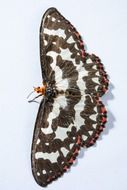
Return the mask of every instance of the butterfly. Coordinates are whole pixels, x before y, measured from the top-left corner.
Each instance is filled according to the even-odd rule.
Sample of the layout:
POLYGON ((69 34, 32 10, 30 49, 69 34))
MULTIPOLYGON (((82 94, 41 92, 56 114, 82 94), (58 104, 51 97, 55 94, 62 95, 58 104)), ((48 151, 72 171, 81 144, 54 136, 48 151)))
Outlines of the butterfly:
POLYGON ((44 187, 54 180, 61 176, 73 163, 82 147, 89 147, 95 143, 105 126, 107 116, 107 112, 104 105, 100 99, 100 97, 108 90, 108 78, 100 59, 95 54, 89 54, 85 51, 84 44, 80 35, 72 24, 61 15, 56 8, 49 8, 45 13, 42 19, 40 30, 40 57, 43 83, 41 87, 33 88, 42 98, 37 116, 33 137, 31 154, 32 172, 35 179, 39 185, 44 187))

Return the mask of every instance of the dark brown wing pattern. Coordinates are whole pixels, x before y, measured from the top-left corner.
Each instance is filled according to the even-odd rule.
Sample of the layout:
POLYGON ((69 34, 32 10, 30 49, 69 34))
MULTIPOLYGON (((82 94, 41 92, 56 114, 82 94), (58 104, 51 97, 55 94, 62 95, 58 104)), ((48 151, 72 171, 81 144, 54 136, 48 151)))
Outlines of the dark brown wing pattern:
POLYGON ((44 97, 40 105, 38 114, 35 125, 32 147, 32 153, 31 157, 32 161, 32 172, 37 183, 42 186, 46 186, 52 181, 62 175, 72 164, 78 154, 81 146, 89 147, 94 144, 100 133, 103 129, 106 122, 106 110, 100 98, 106 91, 108 87, 108 80, 102 64, 99 58, 93 54, 91 55, 85 52, 83 42, 80 35, 72 25, 54 8, 50 8, 44 15, 41 23, 40 34, 40 48, 41 64, 43 80, 46 84, 48 86, 55 88, 58 93, 58 95, 54 97, 44 97))
MULTIPOLYGON (((34 135, 32 149, 32 171, 35 178, 35 179, 39 185, 44 186, 45 186, 53 180, 57 178, 63 174, 71 165, 75 159, 77 155, 80 148, 81 142, 81 138, 72 128, 70 133, 68 129, 68 134, 65 139, 62 139, 65 136, 61 136, 61 140, 59 134, 59 133, 63 132, 64 134, 67 130, 67 127, 63 125, 61 130, 60 128, 62 124, 62 122, 60 125, 59 120, 61 119, 54 120, 54 123, 60 127, 57 129, 57 126, 53 125, 52 129, 48 129, 46 132, 47 126, 47 122, 49 114, 51 114, 53 110, 53 102, 46 101, 41 103, 40 106, 35 126, 36 126, 36 129, 34 135), (40 125, 45 128, 40 128, 40 125), (48 134, 48 130, 53 130, 49 132, 48 134), (58 129, 57 133, 56 132, 58 129)), ((66 124, 62 119, 61 117, 63 124, 66 124)))

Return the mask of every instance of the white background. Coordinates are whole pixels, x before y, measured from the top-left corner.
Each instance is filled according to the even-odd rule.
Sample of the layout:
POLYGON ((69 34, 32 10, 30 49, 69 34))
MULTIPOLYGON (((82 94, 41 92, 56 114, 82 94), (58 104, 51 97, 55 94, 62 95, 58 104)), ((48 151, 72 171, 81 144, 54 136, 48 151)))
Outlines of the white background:
POLYGON ((30 153, 32 137, 36 116, 38 108, 38 104, 33 103, 29 104, 26 98, 28 94, 32 91, 33 86, 37 86, 41 84, 41 72, 39 60, 39 29, 42 16, 46 9, 52 6, 56 7, 64 16, 74 24, 83 37, 84 41, 87 45, 87 51, 100 56, 110 77, 111 84, 108 92, 103 99, 107 107, 109 120, 106 129, 95 146, 86 150, 82 150, 76 162, 75 166, 71 167, 70 171, 47 187, 48 190, 63 190, 67 189, 80 190, 84 189, 87 190, 126 190, 127 188, 127 110, 127 105, 126 101, 127 97, 127 12, 127 0, 76 0, 12 0, 1 0, 0 3, 0 190, 38 190, 42 188, 36 184, 32 176, 31 172, 30 153))

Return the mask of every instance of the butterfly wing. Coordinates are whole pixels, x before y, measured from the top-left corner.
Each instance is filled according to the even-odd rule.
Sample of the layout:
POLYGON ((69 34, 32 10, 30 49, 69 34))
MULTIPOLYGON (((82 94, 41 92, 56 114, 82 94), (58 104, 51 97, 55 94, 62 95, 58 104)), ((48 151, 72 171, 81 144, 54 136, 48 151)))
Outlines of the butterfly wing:
MULTIPOLYGON (((79 80, 77 82, 78 85, 83 87, 82 89, 87 93, 96 94, 102 96, 106 91, 108 87, 108 82, 107 75, 101 62, 99 58, 95 54, 90 55, 86 53, 84 48, 84 44, 80 35, 71 23, 67 20, 54 8, 49 8, 46 12, 43 17, 41 24, 40 31, 40 50, 41 60, 42 74, 44 79, 47 79, 47 81, 55 81, 58 87, 62 85, 63 87, 63 80, 65 75, 71 75, 71 80, 75 81, 74 76, 77 77, 76 72, 80 73, 79 80), (61 71, 58 66, 57 62, 63 62, 64 75, 61 71), (84 81, 80 80, 83 76, 84 81), (65 69, 65 61, 67 66, 65 69), (60 75, 56 75, 57 72, 60 75), (74 70, 76 71, 74 75, 74 70)), ((64 80, 65 84, 67 82, 64 80)))
MULTIPOLYGON (((55 100, 50 102, 45 99, 41 102, 38 113, 36 121, 34 134, 33 138, 32 149, 32 153, 31 157, 32 163, 32 169, 33 175, 37 183, 42 186, 45 186, 53 180, 57 178, 63 174, 71 165, 75 159, 78 154, 80 147, 81 140, 80 136, 76 133, 75 127, 71 124, 69 128, 67 127, 68 125, 67 121, 64 119, 69 116, 68 115, 64 113, 63 114, 60 113, 60 108, 62 112, 65 106, 65 97, 59 97, 61 98, 57 101, 62 101, 62 105, 61 105, 55 100)), ((73 115, 70 115, 71 119, 73 115)), ((68 121, 68 122, 72 123, 69 120, 68 121)))
POLYGON ((59 69, 59 65, 56 64, 56 62, 61 62, 59 61, 65 62, 65 60, 68 61, 67 66, 68 68, 70 62, 71 67, 66 69, 67 70, 69 74, 71 74, 72 67, 78 67, 75 69, 79 70, 82 68, 82 64, 85 54, 84 46, 80 36, 79 34, 73 26, 54 8, 49 8, 51 9, 47 10, 43 17, 40 29, 40 50, 41 60, 42 74, 43 76, 43 71, 47 78, 47 81, 55 81, 60 86, 62 80, 62 85, 63 83, 63 78, 61 69, 59 69), (59 75, 54 75, 59 72, 59 75))
POLYGON ((80 148, 80 145, 88 147, 94 143, 103 127, 106 120, 106 112, 102 103, 98 98, 104 94, 104 88, 106 89, 108 85, 106 80, 104 81, 107 77, 103 68, 100 67, 101 64, 99 59, 94 55, 90 55, 85 52, 83 43, 81 37, 74 27, 54 8, 50 8, 44 15, 42 21, 40 31, 40 46, 41 64, 43 79, 47 84, 54 84, 61 95, 51 100, 44 98, 40 106, 35 126, 32 149, 32 168, 33 174, 38 184, 45 186, 53 180, 63 174, 73 162, 77 155, 80 148))
POLYGON ((108 88, 108 86, 109 80, 108 80, 106 72, 105 72, 103 64, 101 62, 100 58, 93 54, 91 55, 87 53, 86 56, 86 61, 85 68, 88 73, 87 72, 87 76, 84 76, 84 78, 86 85, 86 89, 87 87, 86 93, 97 96, 102 97, 100 96, 104 95, 108 88))

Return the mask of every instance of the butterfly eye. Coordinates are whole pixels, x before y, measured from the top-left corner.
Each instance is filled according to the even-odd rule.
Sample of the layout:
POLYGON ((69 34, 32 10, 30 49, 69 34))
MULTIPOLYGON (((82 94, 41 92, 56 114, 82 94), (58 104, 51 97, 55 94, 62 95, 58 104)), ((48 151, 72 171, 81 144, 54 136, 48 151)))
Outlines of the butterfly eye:
POLYGON ((37 93, 42 93, 42 91, 41 87, 34 87, 34 91, 37 93))

